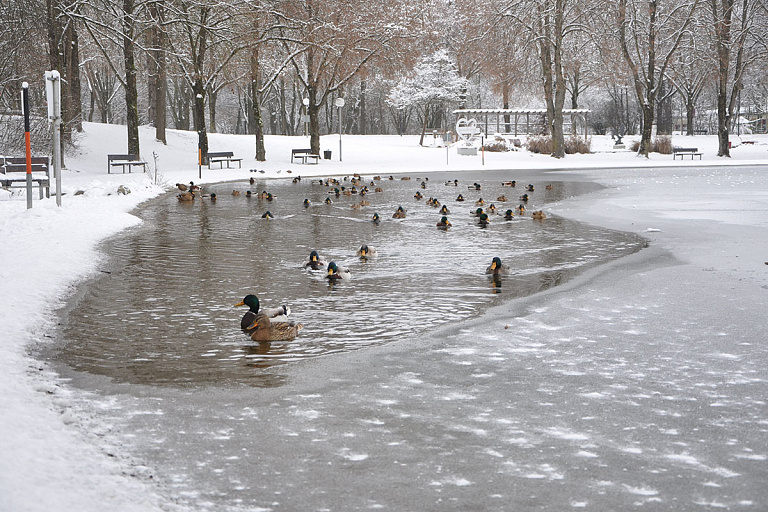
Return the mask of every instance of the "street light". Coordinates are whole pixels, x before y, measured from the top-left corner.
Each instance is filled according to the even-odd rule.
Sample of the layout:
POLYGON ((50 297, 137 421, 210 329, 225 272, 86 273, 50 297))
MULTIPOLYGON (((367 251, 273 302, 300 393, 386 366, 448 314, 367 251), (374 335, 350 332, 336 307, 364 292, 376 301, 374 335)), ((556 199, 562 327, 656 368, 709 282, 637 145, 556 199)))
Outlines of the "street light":
POLYGON ((340 97, 335 100, 335 104, 338 110, 338 117, 339 139, 339 157, 340 163, 342 160, 342 134, 341 113, 341 109, 345 104, 344 98, 340 97))
POLYGON ((302 102, 305 108, 305 113, 303 117, 305 131, 305 135, 309 134, 308 133, 308 128, 307 124, 309 120, 308 111, 308 107, 310 102, 309 98, 303 98, 302 102))

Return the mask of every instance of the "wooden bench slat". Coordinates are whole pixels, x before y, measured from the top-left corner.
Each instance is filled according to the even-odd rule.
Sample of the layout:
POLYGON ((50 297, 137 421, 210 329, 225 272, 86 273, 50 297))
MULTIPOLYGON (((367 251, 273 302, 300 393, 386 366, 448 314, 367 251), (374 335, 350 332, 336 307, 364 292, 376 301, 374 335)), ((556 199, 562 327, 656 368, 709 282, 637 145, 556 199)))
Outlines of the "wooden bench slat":
MULTIPOLYGON (((0 157, 0 172, 6 177, 0 177, 0 185, 5 188, 25 188, 27 180, 26 176, 17 178, 8 176, 8 173, 26 174, 27 170, 26 157, 0 157)), ((31 168, 31 172, 36 174, 31 175, 31 181, 37 184, 39 191, 39 198, 43 199, 45 190, 45 197, 50 197, 50 157, 34 156, 30 158, 31 168), (45 177, 39 175, 44 172, 45 177)))
POLYGON ((108 162, 108 174, 111 173, 111 168, 121 166, 123 174, 127 165, 130 174, 133 166, 140 166, 143 168, 143 172, 146 172, 146 168, 147 162, 139 160, 137 155, 133 154, 107 154, 108 162))
POLYGON ((234 153, 231 151, 225 151, 223 152, 207 152, 208 162, 208 168, 211 169, 211 163, 220 163, 220 168, 223 168, 224 163, 226 163, 228 168, 230 168, 230 162, 238 162, 238 168, 242 167, 242 158, 234 158, 234 153))

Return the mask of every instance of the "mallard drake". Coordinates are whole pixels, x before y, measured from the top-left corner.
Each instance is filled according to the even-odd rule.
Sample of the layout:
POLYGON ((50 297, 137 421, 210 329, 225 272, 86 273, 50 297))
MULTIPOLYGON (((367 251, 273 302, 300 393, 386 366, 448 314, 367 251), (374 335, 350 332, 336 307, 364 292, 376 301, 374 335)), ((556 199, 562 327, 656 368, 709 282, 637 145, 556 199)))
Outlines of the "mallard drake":
POLYGON ((489 225, 490 221, 487 214, 483 213, 479 216, 478 221, 478 225, 482 227, 486 227, 489 225))
POLYGON ((459 194, 456 199, 457 202, 464 202, 465 200, 463 196, 464 195, 459 194))
POLYGON ((481 198, 480 198, 474 203, 478 206, 480 206, 485 205, 485 201, 481 198))
POLYGON ((527 191, 532 192, 534 191, 534 186, 533 184, 529 184, 526 189, 527 191))
POLYGON ((332 204, 332 199, 331 201, 330 197, 327 197, 324 202, 328 205, 332 204))
POLYGON ((489 205, 488 210, 491 214, 495 214, 496 212, 496 208, 494 204, 493 203, 489 205))
POLYGON ((303 200, 303 205, 305 208, 310 206, 310 202, 308 198, 305 198, 304 202, 303 200))
POLYGON ((313 249, 310 253, 308 260, 304 266, 310 268, 314 270, 318 270, 322 269, 326 265, 317 251, 313 249))
POLYGON ((195 185, 194 182, 190 181, 189 184, 188 189, 191 191, 197 191, 201 190, 199 186, 195 185))
POLYGON ((195 198, 195 194, 191 191, 186 191, 177 195, 177 199, 181 202, 190 202, 194 200, 195 198))
POLYGON ((480 217, 484 212, 482 208, 478 208, 471 214, 477 217, 480 217))
POLYGON ((522 194, 524 195, 520 196, 520 200, 524 201, 522 202, 526 202, 530 199, 529 198, 528 194, 522 194))
POLYGON ((252 323, 248 326, 248 330, 251 331, 251 339, 254 341, 264 342, 275 341, 289 341, 295 339, 299 332, 303 327, 302 323, 296 324, 292 322, 284 321, 274 321, 264 314, 258 314, 252 323))
POLYGON ((273 194, 272 193, 268 193, 266 199, 271 202, 274 198, 273 194))
POLYGON ((251 198, 252 196, 252 192, 253 191, 250 190, 246 191, 246 195, 245 193, 246 198, 251 198))
POLYGON ((211 193, 210 195, 210 199, 213 203, 214 202, 217 200, 217 196, 216 193, 211 193))
POLYGON ((505 220, 510 221, 508 220, 513 220, 514 217, 513 210, 509 209, 507 210, 506 211, 504 217, 505 220))
POLYGON ((449 219, 445 216, 444 215, 436 225, 439 228, 445 230, 446 230, 453 225, 447 220, 449 219))
POLYGON ((262 216, 263 220, 264 219, 270 220, 274 218, 274 216, 268 209, 262 216))
POLYGON ((421 182, 421 187, 422 189, 426 189, 426 182, 424 181, 421 182))
POLYGON ((515 187, 516 187, 516 181, 514 180, 510 180, 512 181, 506 181, 502 182, 502 186, 515 187))
POLYGON ((517 211, 519 215, 524 215, 526 209, 524 205, 522 204, 521 204, 517 207, 517 211))
POLYGON ((415 199, 419 200, 423 198, 423 194, 422 196, 421 192, 417 191, 415 195, 414 196, 415 199))
POLYGON ((542 220, 546 218, 546 216, 542 210, 539 210, 532 212, 532 218, 538 220, 542 220))
POLYGON ((476 182, 472 185, 468 186, 468 189, 481 190, 481 184, 480 184, 476 182))
POLYGON ((403 208, 402 206, 399 206, 395 213, 394 213, 392 217, 395 218, 406 218, 406 212, 403 208))
POLYGON ((499 257, 494 257, 492 260, 491 265, 486 268, 486 274, 499 275, 504 275, 508 273, 508 269, 504 266, 503 266, 501 261, 499 257))
POLYGON ((446 215, 450 214, 450 210, 448 209, 446 205, 443 205, 440 210, 440 214, 445 215, 446 215))
POLYGON ((372 223, 373 221, 374 225, 378 225, 380 222, 380 217, 378 213, 374 213, 372 219, 372 223))
POLYGON ((363 259, 372 258, 378 255, 377 249, 375 247, 364 244, 359 247, 356 253, 357 256, 363 259))
POLYGON ((266 315, 267 317, 274 318, 278 321, 285 321, 291 311, 289 307, 285 305, 279 307, 260 310, 260 304, 258 298, 254 295, 248 294, 238 303, 233 306, 237 307, 245 305, 249 306, 249 311, 245 313, 241 321, 241 327, 243 330, 250 331, 251 327, 250 327, 254 322, 258 314, 266 315))
POLYGON ((267 190, 263 190, 262 192, 258 194, 257 198, 260 199, 267 199, 268 195, 269 194, 265 191, 267 190))
POLYGON ((333 281, 338 280, 346 280, 351 278, 351 274, 348 268, 344 267, 339 267, 335 262, 331 261, 328 265, 327 269, 328 271, 326 278, 333 281))

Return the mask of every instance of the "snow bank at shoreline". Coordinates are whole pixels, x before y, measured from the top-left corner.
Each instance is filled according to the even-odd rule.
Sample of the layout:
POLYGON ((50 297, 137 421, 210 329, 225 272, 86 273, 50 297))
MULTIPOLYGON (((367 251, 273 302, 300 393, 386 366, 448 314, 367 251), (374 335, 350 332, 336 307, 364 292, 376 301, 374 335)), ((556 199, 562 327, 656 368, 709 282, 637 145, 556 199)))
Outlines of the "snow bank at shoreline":
MULTIPOLYGON (((56 321, 55 312, 78 282, 99 270, 98 242, 140 221, 129 213, 142 202, 165 191, 142 174, 107 174, 106 153, 124 153, 125 127, 88 124, 77 154, 67 157, 68 169, 63 172, 63 207, 57 208, 54 200, 34 201, 33 210, 27 210, 24 195, 0 195, 0 233, 4 242, 0 251, 0 265, 5 301, 0 313, 5 352, 0 369, 0 510, 160 510, 161 501, 148 481, 128 476, 120 459, 107 456, 95 437, 75 427, 79 420, 66 408, 68 391, 26 354, 31 343, 44 343, 46 333, 56 321), (132 190, 127 196, 115 193, 121 184, 132 190)), ((682 138, 680 145, 697 145, 704 153, 702 161, 673 161, 670 155, 653 155, 647 161, 627 152, 613 153, 610 138, 593 138, 593 144, 606 152, 571 156, 559 162, 542 155, 487 153, 484 164, 479 157, 461 157, 443 148, 419 148, 416 137, 372 136, 342 136, 344 162, 337 162, 338 136, 323 137, 322 149, 332 149, 335 159, 315 165, 290 165, 290 148, 307 146, 306 137, 267 137, 268 163, 253 161, 253 137, 210 134, 211 151, 231 150, 244 159, 243 169, 202 170, 202 180, 197 172, 196 134, 170 131, 168 147, 153 141, 150 128, 141 128, 142 147, 151 169, 155 168, 152 153, 156 153, 161 186, 190 181, 205 183, 249 178, 388 173, 488 169, 573 170, 583 179, 597 180, 610 188, 595 195, 571 199, 551 208, 560 215, 613 228, 642 233, 680 259, 720 274, 723 280, 732 279, 739 292, 756 301, 768 286, 764 236, 768 228, 768 186, 764 170, 742 169, 735 165, 765 165, 768 160, 768 136, 741 137, 756 143, 734 147, 730 161, 715 157, 716 137, 682 138)))

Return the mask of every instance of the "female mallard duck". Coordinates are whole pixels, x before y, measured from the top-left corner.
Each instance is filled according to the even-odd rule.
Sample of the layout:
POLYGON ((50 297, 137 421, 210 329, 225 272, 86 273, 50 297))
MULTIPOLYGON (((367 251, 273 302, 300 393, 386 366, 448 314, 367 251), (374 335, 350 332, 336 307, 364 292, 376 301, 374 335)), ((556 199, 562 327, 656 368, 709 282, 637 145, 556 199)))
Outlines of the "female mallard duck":
POLYGON ((485 205, 485 201, 481 198, 480 198, 474 203, 478 206, 482 206, 485 205))
POLYGON ((403 208, 402 206, 399 206, 395 213, 394 213, 392 217, 394 218, 403 219, 401 218, 406 218, 406 212, 403 208))
POLYGON ((328 271, 326 278, 333 281, 338 280, 346 280, 351 278, 351 274, 348 268, 344 267, 339 267, 335 262, 331 261, 328 265, 327 269, 328 271))
POLYGON ((493 203, 489 205, 488 210, 491 214, 495 214, 496 213, 496 209, 495 204, 493 204, 493 203))
POLYGON ((506 202, 507 200, 506 196, 504 195, 502 195, 497 198, 498 203, 499 202, 506 202))
POLYGON ((275 341, 289 341, 295 339, 299 331, 303 328, 303 324, 296 324, 286 321, 275 321, 264 314, 259 314, 255 316, 253 323, 252 321, 247 330, 251 331, 251 339, 254 341, 264 342, 275 341))
POLYGON ((365 245, 367 244, 362 244, 355 254, 362 259, 366 259, 376 257, 378 254, 376 247, 365 245))
POLYGON ((504 275, 509 273, 507 267, 503 266, 501 261, 499 257, 494 257, 492 260, 491 265, 486 268, 486 274, 499 275, 504 275))
POLYGON ((542 210, 539 210, 532 212, 532 218, 538 220, 542 220, 546 218, 546 216, 542 210))
POLYGON ((255 183, 255 179, 252 177, 249 178, 249 183, 250 185, 254 185, 255 183))
POLYGON ((238 190, 233 190, 232 192, 232 196, 236 196, 234 197, 240 196, 241 192, 238 190))
POLYGON ((185 192, 188 190, 188 186, 185 184, 180 183, 176 183, 176 186, 180 192, 185 192))
POLYGON ((318 270, 322 269, 326 265, 317 251, 313 249, 310 253, 308 260, 304 266, 310 268, 314 270, 318 270))
POLYGON ((195 194, 191 191, 185 191, 177 195, 177 199, 181 202, 189 202, 194 201, 195 197, 195 194))
POLYGON ((249 307, 249 311, 245 313, 241 321, 241 328, 247 331, 251 330, 251 324, 253 324, 258 314, 264 315, 277 321, 286 321, 287 317, 290 313, 290 308, 285 305, 275 308, 271 308, 260 310, 260 306, 258 298, 254 295, 248 293, 241 302, 235 304, 235 307, 246 305, 249 307))
POLYGON ((452 226, 452 224, 447 220, 449 219, 445 216, 444 215, 436 225, 439 229, 447 230, 448 228, 452 226))

